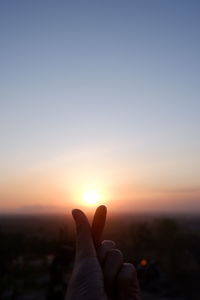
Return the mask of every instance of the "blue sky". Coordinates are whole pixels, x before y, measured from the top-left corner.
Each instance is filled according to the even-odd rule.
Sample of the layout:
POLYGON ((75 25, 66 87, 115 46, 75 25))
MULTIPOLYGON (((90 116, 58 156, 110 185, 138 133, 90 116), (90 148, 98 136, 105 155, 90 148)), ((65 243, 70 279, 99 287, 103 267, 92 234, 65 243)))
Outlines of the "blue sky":
MULTIPOLYGON (((200 194, 200 157, 200 141, 199 137, 200 127, 199 115, 200 111, 200 61, 199 57, 200 49, 200 1, 41 1, 20 1, 0 1, 0 35, 1 39, 0 62, 0 130, 1 144, 0 157, 3 197, 7 198, 11 208, 16 203, 23 206, 25 200, 21 199, 21 191, 17 198, 6 191, 13 186, 18 189, 26 189, 25 178, 39 178, 47 182, 51 173, 75 186, 80 176, 84 177, 86 167, 88 178, 95 176, 111 182, 113 186, 138 184, 157 191, 161 189, 166 190, 183 189, 195 191, 195 206, 200 194), (112 174, 106 172, 112 169, 112 174)), ((183 201, 187 207, 192 196, 183 201)), ((42 188, 44 195, 48 186, 42 188)), ((25 193, 27 199, 30 195, 25 193)))

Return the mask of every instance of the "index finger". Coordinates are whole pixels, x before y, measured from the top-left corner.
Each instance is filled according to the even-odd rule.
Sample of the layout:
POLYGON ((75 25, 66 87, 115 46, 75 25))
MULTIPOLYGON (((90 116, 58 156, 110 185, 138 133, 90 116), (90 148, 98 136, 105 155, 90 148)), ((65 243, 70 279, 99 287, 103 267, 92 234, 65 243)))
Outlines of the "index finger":
POLYGON ((101 239, 101 238, 105 224, 106 218, 107 210, 106 206, 102 205, 97 208, 95 213, 94 216, 91 230, 92 232, 93 239, 95 247, 98 247, 100 245, 101 239))
POLYGON ((96 256, 96 253, 94 245, 93 238, 91 233, 91 229, 87 218, 85 214, 80 210, 75 208, 72 212, 72 214, 76 224, 76 233, 77 231, 76 238, 76 262, 79 262, 82 258, 86 257, 90 257, 96 256))

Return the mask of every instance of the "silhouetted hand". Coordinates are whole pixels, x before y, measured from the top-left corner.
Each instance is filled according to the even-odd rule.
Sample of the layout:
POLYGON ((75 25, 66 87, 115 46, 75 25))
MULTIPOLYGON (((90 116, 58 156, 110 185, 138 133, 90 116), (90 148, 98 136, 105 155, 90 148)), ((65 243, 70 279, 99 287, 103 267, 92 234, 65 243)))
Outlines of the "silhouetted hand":
POLYGON ((123 256, 120 250, 116 249, 114 241, 104 241, 100 244, 100 240, 105 223, 106 217, 106 206, 99 206, 96 211, 93 220, 92 229, 90 226, 87 218, 83 212, 77 209, 72 212, 76 225, 76 255, 74 269, 70 281, 66 297, 66 300, 106 300, 110 299, 125 300, 140 300, 140 295, 136 272, 133 264, 123 263, 123 256))

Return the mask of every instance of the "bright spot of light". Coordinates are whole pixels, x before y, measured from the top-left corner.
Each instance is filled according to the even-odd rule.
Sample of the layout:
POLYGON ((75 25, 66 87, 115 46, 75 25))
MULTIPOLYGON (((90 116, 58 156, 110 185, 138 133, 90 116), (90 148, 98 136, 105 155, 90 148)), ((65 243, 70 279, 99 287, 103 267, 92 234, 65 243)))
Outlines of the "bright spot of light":
POLYGON ((84 191, 83 198, 84 204, 89 205, 87 206, 91 206, 99 204, 100 200, 101 200, 101 196, 99 192, 97 190, 91 189, 93 190, 89 190, 85 192, 84 191))

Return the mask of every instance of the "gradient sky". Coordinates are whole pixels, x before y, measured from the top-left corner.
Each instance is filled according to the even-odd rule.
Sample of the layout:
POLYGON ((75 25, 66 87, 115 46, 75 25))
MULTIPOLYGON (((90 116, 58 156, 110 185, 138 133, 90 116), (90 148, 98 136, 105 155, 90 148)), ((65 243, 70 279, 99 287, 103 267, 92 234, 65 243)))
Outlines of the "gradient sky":
POLYGON ((200 1, 179 0, 157 1, 78 0, 74 1, 29 0, 7 1, 0 1, 0 137, 1 141, 0 154, 0 212, 14 211, 55 210, 60 207, 71 207, 77 204, 81 193, 89 187, 95 187, 101 192, 106 203, 113 209, 119 209, 127 211, 200 211, 200 1))

